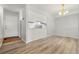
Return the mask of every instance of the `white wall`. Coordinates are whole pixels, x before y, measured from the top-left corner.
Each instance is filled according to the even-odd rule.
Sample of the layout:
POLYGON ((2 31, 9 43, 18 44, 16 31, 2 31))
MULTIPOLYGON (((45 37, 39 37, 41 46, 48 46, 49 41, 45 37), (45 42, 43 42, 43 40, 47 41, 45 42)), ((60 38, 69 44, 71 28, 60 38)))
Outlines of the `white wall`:
POLYGON ((2 46, 3 40, 3 9, 0 5, 0 48, 2 46))
POLYGON ((20 19, 20 34, 21 38, 25 43, 26 41, 26 16, 27 18, 26 13, 26 9, 24 8, 20 10, 19 21, 20 19))
POLYGON ((72 37, 78 37, 79 35, 79 14, 73 14, 71 15, 59 17, 55 19, 55 35, 63 36, 72 37))
POLYGON ((55 34, 55 24, 54 17, 50 15, 47 17, 47 36, 51 36, 55 34))
POLYGON ((1 14, 0 16, 0 38, 2 38, 2 28, 1 30, 2 26, 1 19, 1 14))
POLYGON ((26 35, 27 37, 26 42, 28 42, 39 39, 52 35, 54 32, 54 22, 52 21, 54 21, 50 15, 50 14, 45 12, 45 11, 37 9, 38 8, 32 7, 32 5, 28 5, 26 8, 27 13, 26 11, 26 13, 29 15, 25 17, 27 17, 26 22, 26 23, 29 21, 34 21, 32 22, 37 21, 41 21, 47 24, 46 26, 44 25, 43 24, 43 28, 37 29, 30 29, 28 25, 27 23, 26 25, 27 32, 26 30, 27 33, 26 35))
MULTIPOLYGON (((28 42, 39 39, 45 37, 46 37, 47 33, 47 27, 45 25, 43 28, 31 29, 30 29, 28 25, 28 38, 27 42, 28 42)), ((34 11, 36 10, 29 9, 29 20, 27 20, 33 22, 37 21, 41 21, 46 23, 47 21, 47 20, 44 15, 40 14, 41 13, 34 11)), ((29 8, 30 8, 30 7, 29 6, 29 8)))
POLYGON ((0 38, 3 38, 3 33, 2 35, 3 31, 3 9, 4 8, 0 7, 0 38))

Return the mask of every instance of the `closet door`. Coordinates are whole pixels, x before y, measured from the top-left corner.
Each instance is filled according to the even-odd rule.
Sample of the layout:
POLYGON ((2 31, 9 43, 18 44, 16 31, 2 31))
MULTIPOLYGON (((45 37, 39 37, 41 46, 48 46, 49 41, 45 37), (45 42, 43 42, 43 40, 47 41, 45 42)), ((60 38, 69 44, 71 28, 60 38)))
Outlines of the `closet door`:
POLYGON ((5 12, 5 16, 4 23, 5 23, 4 28, 4 33, 5 31, 4 37, 8 37, 19 36, 18 29, 19 29, 18 26, 18 14, 14 12, 8 11, 5 12))

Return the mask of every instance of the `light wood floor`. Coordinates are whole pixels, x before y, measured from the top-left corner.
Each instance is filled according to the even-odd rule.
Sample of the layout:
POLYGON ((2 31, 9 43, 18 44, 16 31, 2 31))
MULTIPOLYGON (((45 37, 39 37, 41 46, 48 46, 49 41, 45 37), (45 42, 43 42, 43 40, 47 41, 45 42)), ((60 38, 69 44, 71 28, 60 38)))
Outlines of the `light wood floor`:
POLYGON ((67 37, 53 36, 51 37, 50 37, 38 40, 30 42, 31 43, 26 44, 22 41, 20 40, 14 43, 6 45, 2 44, 4 45, 0 48, 0 53, 5 54, 78 54, 79 52, 79 39, 78 39, 67 37))

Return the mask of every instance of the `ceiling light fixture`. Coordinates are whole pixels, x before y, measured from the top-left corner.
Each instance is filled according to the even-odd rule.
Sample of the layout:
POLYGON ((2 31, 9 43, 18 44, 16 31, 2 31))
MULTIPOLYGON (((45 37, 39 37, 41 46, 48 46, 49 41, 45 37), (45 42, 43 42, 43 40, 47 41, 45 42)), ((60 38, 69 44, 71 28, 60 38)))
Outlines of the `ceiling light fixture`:
POLYGON ((63 15, 62 16, 68 13, 69 13, 69 11, 65 11, 64 4, 61 4, 60 9, 59 15, 63 15))

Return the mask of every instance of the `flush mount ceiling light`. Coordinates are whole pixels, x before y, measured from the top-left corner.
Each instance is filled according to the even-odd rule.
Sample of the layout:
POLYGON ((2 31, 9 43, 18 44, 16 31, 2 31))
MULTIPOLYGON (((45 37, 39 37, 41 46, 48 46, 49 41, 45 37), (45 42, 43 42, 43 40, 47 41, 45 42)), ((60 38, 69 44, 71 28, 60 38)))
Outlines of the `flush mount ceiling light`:
POLYGON ((59 15, 63 15, 62 16, 68 13, 70 12, 66 10, 65 12, 65 9, 64 4, 61 4, 60 8, 59 15))

